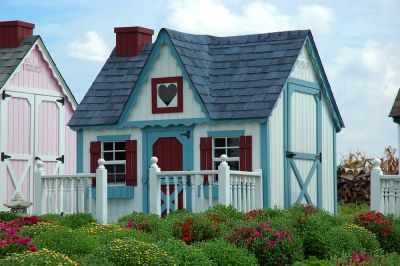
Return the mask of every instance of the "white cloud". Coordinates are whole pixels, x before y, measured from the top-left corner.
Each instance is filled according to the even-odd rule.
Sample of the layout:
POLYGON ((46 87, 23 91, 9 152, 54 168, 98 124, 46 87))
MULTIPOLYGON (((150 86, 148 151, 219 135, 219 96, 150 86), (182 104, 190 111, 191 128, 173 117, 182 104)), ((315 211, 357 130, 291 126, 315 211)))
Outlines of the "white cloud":
POLYGON ((320 5, 299 5, 294 16, 292 16, 279 9, 274 5, 260 1, 249 1, 242 7, 240 12, 235 12, 218 0, 205 0, 201 1, 181 0, 170 0, 168 3, 168 16, 165 21, 169 27, 182 31, 192 33, 212 34, 221 36, 278 31, 309 28, 318 34, 327 34, 331 33, 331 25, 335 18, 335 14, 331 8, 320 5))
POLYGON ((104 40, 98 35, 96 31, 90 31, 85 34, 85 40, 77 40, 69 43, 68 48, 68 55, 76 58, 95 61, 104 62, 107 58, 109 54, 109 49, 106 44, 104 40))

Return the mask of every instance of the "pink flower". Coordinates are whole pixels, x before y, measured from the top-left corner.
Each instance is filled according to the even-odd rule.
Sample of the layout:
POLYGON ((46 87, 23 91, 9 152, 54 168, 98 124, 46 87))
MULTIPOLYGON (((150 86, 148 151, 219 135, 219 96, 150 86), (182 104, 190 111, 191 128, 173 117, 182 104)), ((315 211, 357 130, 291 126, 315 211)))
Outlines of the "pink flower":
POLYGON ((261 233, 257 231, 254 233, 255 238, 256 237, 262 236, 261 235, 261 233))
POLYGON ((132 221, 130 221, 128 222, 126 227, 128 228, 132 228, 133 224, 132 221))
POLYGON ((32 252, 36 252, 38 249, 35 245, 31 245, 30 247, 30 251, 32 252))
POLYGON ((276 246, 276 242, 274 241, 270 241, 269 243, 269 247, 274 248, 276 246))
POLYGON ((19 244, 23 245, 27 245, 31 240, 30 238, 20 238, 19 240, 19 244))
POLYGON ((253 232, 253 228, 249 227, 248 229, 248 233, 249 233, 253 232))

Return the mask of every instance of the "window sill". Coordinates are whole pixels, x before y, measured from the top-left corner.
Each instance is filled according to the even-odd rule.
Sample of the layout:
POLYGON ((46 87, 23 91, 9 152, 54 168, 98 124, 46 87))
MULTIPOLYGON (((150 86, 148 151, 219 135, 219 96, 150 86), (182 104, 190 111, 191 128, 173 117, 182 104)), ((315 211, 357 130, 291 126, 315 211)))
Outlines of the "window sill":
MULTIPOLYGON (((132 186, 115 186, 108 185, 107 190, 108 199, 127 199, 134 198, 134 187, 132 186)), ((96 188, 91 187, 93 188, 91 189, 92 193, 92 198, 95 199, 96 197, 96 188)))

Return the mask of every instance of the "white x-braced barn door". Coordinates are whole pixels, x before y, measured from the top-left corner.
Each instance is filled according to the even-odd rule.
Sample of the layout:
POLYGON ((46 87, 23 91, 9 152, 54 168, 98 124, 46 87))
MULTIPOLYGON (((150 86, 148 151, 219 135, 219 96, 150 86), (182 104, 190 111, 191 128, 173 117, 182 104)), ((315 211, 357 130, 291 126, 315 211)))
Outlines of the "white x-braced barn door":
POLYGON ((285 136, 286 147, 285 154, 286 158, 285 163, 285 205, 288 206, 296 203, 311 204, 322 207, 322 175, 321 160, 322 156, 321 151, 321 96, 320 91, 317 86, 310 86, 288 83, 286 98, 286 138, 285 136))
POLYGON ((7 184, 0 189, 0 194, 3 198, 3 202, 9 201, 14 195, 16 191, 20 192, 23 196, 25 200, 33 201, 33 174, 35 157, 39 157, 43 161, 46 174, 60 174, 64 173, 65 131, 65 116, 64 99, 60 97, 38 95, 9 91, 4 91, 1 95, 1 142, 0 146, 1 152, 1 178, 6 178, 0 183, 7 184))

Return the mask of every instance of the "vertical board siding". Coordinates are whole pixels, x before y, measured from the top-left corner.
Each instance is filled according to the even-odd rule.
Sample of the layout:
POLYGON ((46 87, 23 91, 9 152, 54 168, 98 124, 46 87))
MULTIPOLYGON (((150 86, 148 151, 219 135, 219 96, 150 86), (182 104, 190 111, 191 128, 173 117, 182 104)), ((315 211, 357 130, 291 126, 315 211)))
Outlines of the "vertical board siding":
POLYGON ((290 75, 290 77, 291 77, 311 82, 318 83, 318 79, 314 69, 308 49, 307 45, 305 43, 302 48, 300 53, 297 59, 290 75))
POLYGON ((70 129, 67 125, 74 112, 71 103, 67 102, 66 101, 65 109, 65 132, 66 130, 65 139, 65 174, 69 174, 76 173, 76 162, 77 164, 76 151, 77 146, 76 137, 76 132, 70 129))
POLYGON ((172 113, 152 114, 152 110, 151 105, 152 101, 151 94, 151 79, 154 78, 178 76, 182 76, 182 70, 176 61, 176 60, 171 54, 167 45, 162 45, 160 48, 160 52, 159 56, 155 61, 152 68, 149 73, 147 81, 139 89, 138 97, 136 103, 129 114, 128 121, 135 121, 157 120, 172 119, 199 118, 204 118, 205 116, 202 112, 200 104, 195 100, 194 91, 189 87, 189 83, 184 78, 183 83, 183 113, 172 113))
MULTIPOLYGON (((280 95, 275 107, 273 110, 269 119, 269 141, 269 145, 270 149, 269 153, 270 167, 268 170, 270 174, 270 182, 271 202, 271 206, 283 207, 284 205, 284 138, 284 112, 283 95, 283 91, 280 95)), ((265 138, 268 136, 260 136, 265 138)))
POLYGON ((334 191, 333 187, 334 183, 334 172, 335 174, 333 163, 334 159, 333 156, 334 146, 333 134, 335 125, 330 113, 325 96, 322 99, 322 139, 323 137, 322 146, 322 167, 323 193, 324 197, 323 202, 323 208, 328 211, 332 213, 334 212, 334 191))
MULTIPOLYGON (((38 154, 54 156, 58 157, 59 151, 59 115, 60 110, 55 102, 43 101, 39 104, 38 113, 38 154)), ((50 171, 46 173, 51 173, 50 171)))
POLYGON ((42 54, 37 45, 22 64, 19 70, 13 77, 10 81, 11 86, 42 89, 54 91, 62 91, 59 85, 47 63, 44 59, 42 54))

